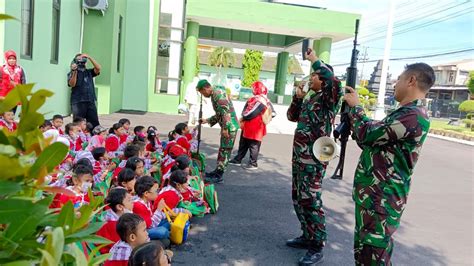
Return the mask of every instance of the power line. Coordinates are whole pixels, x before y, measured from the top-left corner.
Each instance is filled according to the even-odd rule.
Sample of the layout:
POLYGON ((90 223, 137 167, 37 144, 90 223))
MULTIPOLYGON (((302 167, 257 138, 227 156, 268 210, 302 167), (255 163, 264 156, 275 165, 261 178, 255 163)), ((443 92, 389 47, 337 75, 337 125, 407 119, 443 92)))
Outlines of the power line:
MULTIPOLYGON (((388 60, 392 61, 396 61, 413 59, 417 59, 435 57, 449 55, 462 53, 474 51, 474 48, 469 48, 471 49, 466 49, 441 53, 425 55, 416 56, 406 57, 392 58, 388 60)), ((348 65, 351 63, 342 63, 340 64, 336 64, 332 65, 333 67, 340 66, 348 65)), ((378 59, 374 60, 370 60, 364 62, 366 63, 373 62, 376 62, 380 60, 378 59)))
MULTIPOLYGON (((463 10, 456 11, 440 18, 439 18, 410 27, 401 29, 393 34, 398 35, 421 28, 442 22, 443 21, 470 13, 474 9, 471 6, 470 8, 463 10)), ((385 31, 379 31, 381 32, 371 33, 370 36, 365 37, 361 37, 361 40, 365 38, 370 37, 369 39, 361 41, 361 43, 366 42, 373 41, 384 38, 384 36, 378 36, 374 37, 373 35, 379 35, 385 31)), ((444 6, 442 10, 435 13, 431 13, 430 15, 441 13, 445 12, 447 10, 467 4, 470 1, 468 1, 452 6, 444 6)), ((343 43, 343 46, 337 48, 341 49, 342 48, 350 47, 350 44, 343 43)), ((406 23, 402 25, 397 25, 393 28, 398 28, 403 25, 407 25, 410 23, 406 23)), ((337 42, 334 46, 337 46, 337 42)), ((338 42, 341 43, 343 42, 338 42)))

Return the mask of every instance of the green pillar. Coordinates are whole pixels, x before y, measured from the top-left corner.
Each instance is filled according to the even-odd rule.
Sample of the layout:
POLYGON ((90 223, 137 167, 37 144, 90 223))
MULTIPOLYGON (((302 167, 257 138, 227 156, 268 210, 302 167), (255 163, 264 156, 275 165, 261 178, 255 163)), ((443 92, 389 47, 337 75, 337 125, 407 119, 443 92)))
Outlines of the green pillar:
POLYGON ((277 63, 275 81, 274 90, 275 94, 282 96, 284 96, 285 92, 285 89, 287 81, 288 64, 289 54, 288 52, 280 52, 278 55, 277 59, 277 63))
POLYGON ((314 40, 313 43, 313 49, 312 47, 313 51, 315 51, 317 53, 319 53, 320 47, 320 40, 314 40))
POLYGON ((199 23, 192 21, 188 21, 187 26, 186 39, 184 45, 183 73, 182 85, 182 89, 180 91, 180 102, 183 102, 184 97, 186 88, 188 84, 192 81, 195 75, 197 55, 197 51, 199 31, 199 23))
POLYGON ((327 37, 326 37, 319 39, 319 49, 317 54, 322 61, 329 64, 330 62, 330 56, 332 41, 332 39, 327 37))

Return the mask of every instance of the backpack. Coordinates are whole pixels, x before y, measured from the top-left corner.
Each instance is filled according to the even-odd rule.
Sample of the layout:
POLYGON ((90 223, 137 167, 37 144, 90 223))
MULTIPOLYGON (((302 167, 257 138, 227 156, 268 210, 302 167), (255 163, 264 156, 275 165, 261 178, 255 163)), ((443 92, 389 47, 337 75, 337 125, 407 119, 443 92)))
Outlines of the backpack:
POLYGON ((265 125, 267 125, 271 122, 273 117, 272 110, 273 108, 271 106, 267 105, 267 107, 265 111, 262 116, 262 120, 265 125))

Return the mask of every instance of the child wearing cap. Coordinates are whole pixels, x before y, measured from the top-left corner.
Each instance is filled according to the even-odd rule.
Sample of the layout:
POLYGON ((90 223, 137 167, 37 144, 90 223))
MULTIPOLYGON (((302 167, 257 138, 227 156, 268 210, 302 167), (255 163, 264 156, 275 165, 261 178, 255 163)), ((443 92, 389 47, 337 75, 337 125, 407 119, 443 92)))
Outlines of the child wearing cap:
POLYGON ((92 151, 95 148, 101 147, 105 147, 105 137, 106 139, 108 129, 100 125, 98 125, 92 130, 93 135, 89 141, 88 150, 92 151))

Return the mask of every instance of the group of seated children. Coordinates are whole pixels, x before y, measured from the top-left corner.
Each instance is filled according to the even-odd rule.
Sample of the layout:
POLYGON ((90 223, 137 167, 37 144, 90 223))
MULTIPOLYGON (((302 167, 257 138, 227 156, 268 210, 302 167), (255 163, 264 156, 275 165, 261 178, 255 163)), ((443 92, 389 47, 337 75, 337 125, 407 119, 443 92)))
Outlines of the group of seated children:
MULTIPOLYGON (((76 118, 62 129, 63 118, 57 114, 51 121, 46 121, 41 127, 44 136, 52 142, 61 142, 69 147, 69 152, 65 159, 47 179, 50 186, 61 187, 73 192, 56 195, 50 208, 60 208, 70 201, 76 209, 90 202, 89 193, 105 196, 104 211, 98 217, 106 223, 95 233, 115 243, 102 248, 99 252, 111 254, 105 265, 127 265, 129 258, 132 265, 155 261, 161 263, 145 265, 167 265, 173 253, 166 249, 170 246, 170 223, 167 217, 167 209, 176 214, 185 213, 190 216, 201 217, 208 213, 214 213, 217 208, 217 198, 213 185, 204 184, 200 176, 201 170, 198 162, 193 159, 197 144, 195 138, 197 131, 191 132, 185 123, 178 123, 165 141, 161 141, 156 127, 135 126, 131 133, 129 119, 122 119, 109 129, 99 125, 93 129, 83 118, 76 118)), ((9 115, 4 115, 0 125, 10 125, 9 115)))

